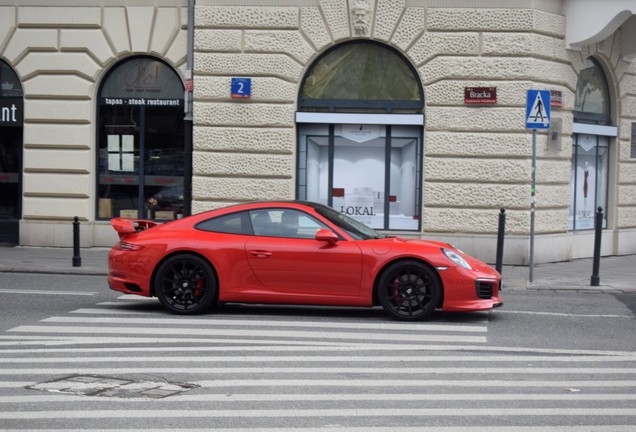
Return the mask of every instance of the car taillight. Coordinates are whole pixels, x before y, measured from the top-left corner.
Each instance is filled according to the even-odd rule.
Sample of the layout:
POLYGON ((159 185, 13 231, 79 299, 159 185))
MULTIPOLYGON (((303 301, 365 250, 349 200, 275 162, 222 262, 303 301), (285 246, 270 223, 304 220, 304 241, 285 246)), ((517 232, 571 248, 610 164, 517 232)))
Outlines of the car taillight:
POLYGON ((143 246, 138 245, 131 243, 130 243, 123 241, 119 241, 114 247, 115 249, 125 251, 137 251, 143 249, 143 246))

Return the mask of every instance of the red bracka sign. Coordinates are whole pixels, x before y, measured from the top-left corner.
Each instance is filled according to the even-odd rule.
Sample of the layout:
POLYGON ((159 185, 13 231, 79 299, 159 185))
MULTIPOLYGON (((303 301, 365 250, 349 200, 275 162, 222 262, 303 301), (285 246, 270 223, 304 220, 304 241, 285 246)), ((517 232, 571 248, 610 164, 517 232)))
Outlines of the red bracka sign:
POLYGON ((551 90, 551 107, 563 107, 563 99, 562 92, 557 90, 551 90))
POLYGON ((496 87, 465 87, 464 104, 496 104, 497 100, 496 95, 496 87))

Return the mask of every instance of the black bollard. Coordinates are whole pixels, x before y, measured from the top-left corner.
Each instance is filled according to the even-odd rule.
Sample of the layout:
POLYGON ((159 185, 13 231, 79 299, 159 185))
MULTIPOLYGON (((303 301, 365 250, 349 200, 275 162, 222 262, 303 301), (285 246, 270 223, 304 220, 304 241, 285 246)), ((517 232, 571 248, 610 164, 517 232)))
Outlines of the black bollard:
POLYGON ((591 277, 591 286, 600 286, 600 265, 601 243, 602 234, 603 216, 603 212, 602 207, 598 207, 597 212, 595 216, 595 238, 594 245, 593 268, 593 273, 591 277))
POLYGON ((72 267, 81 267, 80 244, 80 227, 79 218, 75 215, 73 223, 73 250, 72 267))
POLYGON ((496 262, 496 268, 497 272, 501 275, 502 274, 503 256, 504 245, 505 223, 506 217, 504 208, 501 207, 499 217, 498 234, 497 239, 496 262))

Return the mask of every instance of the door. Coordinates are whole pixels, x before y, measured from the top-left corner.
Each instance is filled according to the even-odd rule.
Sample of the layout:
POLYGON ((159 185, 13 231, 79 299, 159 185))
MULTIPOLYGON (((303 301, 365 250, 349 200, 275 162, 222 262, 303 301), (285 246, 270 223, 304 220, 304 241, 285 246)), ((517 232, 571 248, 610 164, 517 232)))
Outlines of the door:
POLYGON ((333 297, 345 297, 358 298, 360 294, 362 263, 362 257, 360 249, 354 241, 339 241, 336 245, 314 239, 317 230, 327 228, 324 224, 303 212, 287 209, 265 209, 251 212, 254 234, 246 243, 246 254, 251 267, 257 278, 271 294, 278 294, 281 302, 310 303, 319 303, 333 297), (292 227, 286 219, 293 219, 292 227))

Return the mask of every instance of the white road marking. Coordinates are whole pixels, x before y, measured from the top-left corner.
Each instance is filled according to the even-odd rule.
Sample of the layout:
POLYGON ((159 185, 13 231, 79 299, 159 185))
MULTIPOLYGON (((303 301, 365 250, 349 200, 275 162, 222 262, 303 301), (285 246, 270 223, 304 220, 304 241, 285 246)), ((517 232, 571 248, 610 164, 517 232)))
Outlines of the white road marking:
POLYGON ((85 333, 96 334, 145 335, 145 334, 160 335, 218 336, 235 337, 269 337, 294 339, 303 338, 342 340, 360 340, 416 342, 450 342, 487 343, 486 336, 429 335, 425 334, 385 333, 341 332, 318 332, 283 330, 270 330, 250 329, 246 330, 193 328, 183 329, 171 327, 167 328, 94 327, 84 326, 34 326, 25 325, 8 330, 9 332, 32 333, 87 334, 85 333))
POLYGON ((508 310, 499 310, 498 308, 497 313, 510 314, 522 314, 544 316, 572 317, 595 318, 634 318, 634 315, 625 315, 603 314, 576 314, 570 313, 548 312, 530 311, 508 310))
POLYGON ((97 294, 97 292, 71 291, 61 291, 39 290, 33 290, 13 289, 15 290, 7 289, 0 289, 0 293, 11 294, 39 295, 53 295, 76 296, 93 296, 97 294))
POLYGON ((0 412, 0 419, 32 420, 37 419, 54 420, 58 419, 143 418, 236 418, 239 413, 242 418, 273 418, 344 417, 348 418, 357 417, 388 417, 392 418, 407 417, 491 417, 514 416, 534 417, 553 416, 586 416, 591 417, 606 416, 610 417, 623 416, 636 416, 636 410, 629 408, 502 408, 494 406, 487 409, 435 408, 426 409, 412 408, 366 409, 362 408, 350 409, 268 409, 222 410, 207 409, 203 410, 89 410, 69 410, 0 412))
MULTIPOLYGON (((48 317, 41 322, 107 324, 130 324, 153 325, 187 325, 204 326, 208 325, 227 326, 271 327, 314 328, 378 330, 424 331, 451 332, 470 332, 483 333, 488 331, 486 326, 446 324, 423 324, 413 323, 409 324, 362 322, 338 321, 302 321, 225 319, 215 318, 207 319, 185 318, 133 318, 111 317, 96 317, 92 318, 82 317, 48 317)), ((86 313, 76 311, 73 313, 86 313)))

